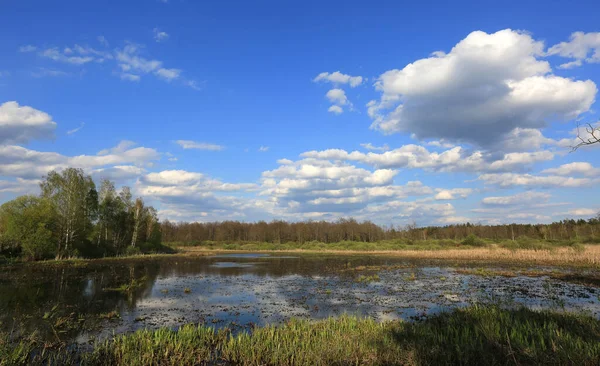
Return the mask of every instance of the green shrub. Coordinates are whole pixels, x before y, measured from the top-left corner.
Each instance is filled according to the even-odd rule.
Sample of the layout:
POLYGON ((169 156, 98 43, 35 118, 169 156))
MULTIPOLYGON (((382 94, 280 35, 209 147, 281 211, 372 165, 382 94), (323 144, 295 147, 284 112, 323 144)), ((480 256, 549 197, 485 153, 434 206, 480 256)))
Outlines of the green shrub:
POLYGON ((464 245, 475 247, 481 247, 486 246, 486 243, 481 239, 474 234, 469 234, 462 242, 463 246, 464 245))

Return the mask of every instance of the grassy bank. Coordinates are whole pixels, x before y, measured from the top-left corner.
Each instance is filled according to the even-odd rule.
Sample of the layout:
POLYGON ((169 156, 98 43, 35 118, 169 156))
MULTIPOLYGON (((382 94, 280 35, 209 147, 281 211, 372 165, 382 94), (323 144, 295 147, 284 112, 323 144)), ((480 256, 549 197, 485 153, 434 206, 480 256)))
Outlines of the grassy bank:
POLYGON ((228 364, 251 365, 372 365, 483 364, 530 364, 559 365, 563 364, 596 365, 600 363, 600 321, 589 316, 548 312, 537 312, 525 309, 505 310, 491 306, 462 309, 438 315, 417 323, 394 322, 378 323, 372 320, 347 316, 319 321, 293 320, 281 326, 269 326, 255 329, 251 332, 233 335, 226 330, 216 331, 212 328, 190 325, 174 330, 139 331, 97 344, 91 352, 79 354, 77 349, 38 344, 33 340, 26 340, 17 345, 0 343, 0 365, 50 362, 64 364, 111 365, 124 364, 131 365, 228 364))
POLYGON ((267 242, 217 242, 213 241, 169 242, 165 244, 171 247, 194 247, 215 250, 268 250, 272 251, 279 250, 284 251, 295 250, 326 251, 337 250, 366 251, 433 250, 485 248, 496 247, 512 250, 524 249, 535 250, 551 250, 559 248, 571 248, 575 250, 581 250, 584 245, 600 244, 600 240, 596 239, 577 240, 542 240, 525 237, 520 237, 515 240, 495 240, 483 239, 473 235, 461 240, 452 240, 448 239, 440 240, 435 239, 421 240, 399 239, 372 242, 352 241, 345 241, 326 243, 316 241, 302 242, 273 243, 267 242))
POLYGON ((202 255, 211 254, 217 251, 248 252, 272 252, 305 253, 340 255, 381 255, 400 258, 419 260, 465 261, 478 262, 485 264, 493 263, 558 266, 568 267, 600 268, 600 246, 594 245, 584 245, 573 248, 569 246, 555 247, 548 249, 508 249, 497 246, 481 247, 440 248, 431 250, 419 249, 386 249, 375 247, 369 250, 360 250, 329 247, 322 249, 298 246, 285 249, 273 249, 259 245, 247 244, 249 245, 240 245, 234 249, 219 248, 200 246, 190 246, 178 247, 179 255, 202 255))

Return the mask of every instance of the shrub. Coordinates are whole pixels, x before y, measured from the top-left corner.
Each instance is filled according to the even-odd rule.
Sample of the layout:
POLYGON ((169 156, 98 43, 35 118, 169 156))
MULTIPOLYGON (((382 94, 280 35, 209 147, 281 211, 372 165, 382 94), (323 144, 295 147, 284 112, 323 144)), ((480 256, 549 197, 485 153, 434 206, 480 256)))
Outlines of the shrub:
POLYGON ((486 246, 486 243, 474 234, 469 234, 462 242, 463 245, 466 245, 476 247, 481 247, 486 246))

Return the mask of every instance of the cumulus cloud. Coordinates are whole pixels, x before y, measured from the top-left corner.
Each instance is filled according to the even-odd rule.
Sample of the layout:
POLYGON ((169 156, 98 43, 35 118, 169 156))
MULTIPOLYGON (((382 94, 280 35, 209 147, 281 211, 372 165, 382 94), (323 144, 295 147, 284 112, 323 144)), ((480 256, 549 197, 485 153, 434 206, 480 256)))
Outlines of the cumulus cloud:
POLYGON ((563 64, 559 66, 566 69, 581 66, 584 61, 588 63, 600 63, 600 32, 592 32, 588 33, 580 32, 575 32, 571 34, 569 41, 560 43, 553 46, 547 52, 548 55, 558 55, 562 57, 574 59, 575 60, 563 64))
POLYGON ((337 105, 333 105, 328 108, 328 112, 333 113, 337 115, 342 114, 344 109, 337 105))
POLYGON ((402 147, 381 153, 365 153, 358 151, 349 152, 339 149, 331 149, 320 151, 309 151, 301 154, 302 157, 309 158, 359 162, 377 167, 390 168, 417 168, 435 171, 454 172, 504 172, 527 169, 537 162, 552 160, 555 155, 549 151, 525 152, 517 152, 505 154, 498 156, 485 153, 481 151, 471 151, 459 146, 440 152, 431 152, 422 146, 410 144, 402 147))
POLYGON ((363 77, 359 76, 353 76, 346 74, 344 74, 339 71, 336 71, 332 73, 327 72, 323 72, 316 76, 313 80, 315 82, 329 82, 333 84, 340 85, 347 84, 353 88, 359 86, 363 81, 363 77))
POLYGON ((454 189, 436 189, 437 193, 434 197, 435 200, 448 200, 463 199, 469 196, 474 190, 470 188, 456 188, 454 189))
POLYGON ((452 142, 466 142, 488 149, 494 147, 515 129, 540 129, 552 120, 571 120, 590 110, 597 91, 596 85, 591 81, 579 81, 552 75, 549 63, 539 58, 545 56, 543 43, 536 41, 528 34, 508 29, 491 34, 479 31, 473 32, 453 47, 449 53, 437 53, 429 58, 417 60, 401 69, 387 71, 376 80, 376 89, 381 92, 381 99, 368 103, 368 111, 373 120, 372 127, 385 133, 412 133, 419 139, 445 139, 452 142))
POLYGON ((581 209, 574 209, 567 212, 569 215, 578 216, 586 216, 590 217, 591 216, 596 216, 600 211, 597 209, 583 208, 579 208, 581 209))
POLYGON ((225 147, 221 145, 209 143, 199 142, 194 141, 190 140, 176 140, 178 141, 174 141, 184 149, 193 149, 213 151, 220 151, 225 149, 225 147))
POLYGON ((327 92, 326 96, 331 103, 342 106, 347 104, 348 100, 344 90, 340 89, 332 89, 327 92))
POLYGON ((106 168, 122 165, 134 165, 139 167, 148 166, 160 159, 160 154, 155 149, 143 147, 136 147, 130 142, 124 141, 112 148, 100 151, 97 155, 89 155, 67 156, 53 152, 43 152, 12 145, 0 146, 0 176, 28 179, 39 179, 51 170, 61 170, 70 167, 81 168, 90 173, 97 169, 106 168))
POLYGON ((0 145, 12 143, 26 143, 35 139, 46 139, 53 138, 56 125, 51 116, 44 112, 28 106, 21 106, 15 101, 9 101, 0 105, 0 145))
POLYGON ((600 176, 600 168, 593 167, 590 163, 586 162, 574 162, 572 163, 564 164, 558 167, 546 169, 541 173, 549 174, 553 174, 563 176, 581 175, 588 176, 600 176))

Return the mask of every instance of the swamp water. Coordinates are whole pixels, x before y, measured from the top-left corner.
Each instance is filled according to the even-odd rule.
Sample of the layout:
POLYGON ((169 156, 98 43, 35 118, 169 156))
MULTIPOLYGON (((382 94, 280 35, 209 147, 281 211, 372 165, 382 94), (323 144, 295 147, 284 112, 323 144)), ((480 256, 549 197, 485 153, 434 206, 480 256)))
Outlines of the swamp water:
POLYGON ((166 257, 138 260, 91 261, 67 265, 29 265, 0 268, 0 329, 15 336, 35 331, 48 340, 74 341, 83 343, 143 328, 174 327, 189 323, 199 323, 235 329, 246 329, 256 325, 283 322, 293 317, 318 319, 347 313, 373 317, 379 320, 405 319, 412 320, 456 307, 482 303, 501 303, 506 306, 523 305, 532 308, 587 312, 600 319, 600 288, 561 281, 546 276, 534 277, 481 276, 457 273, 456 269, 464 268, 465 263, 410 261, 397 258, 366 255, 341 256, 309 255, 226 254, 204 257, 166 257))

